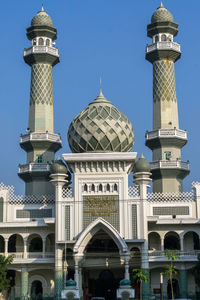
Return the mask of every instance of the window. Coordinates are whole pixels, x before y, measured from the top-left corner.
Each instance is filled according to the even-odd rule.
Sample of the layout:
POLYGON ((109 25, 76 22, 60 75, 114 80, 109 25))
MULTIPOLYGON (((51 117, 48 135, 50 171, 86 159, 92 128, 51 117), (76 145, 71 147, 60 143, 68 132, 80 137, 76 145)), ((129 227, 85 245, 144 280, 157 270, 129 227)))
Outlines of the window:
POLYGON ((36 42, 36 39, 33 39, 32 43, 34 47, 37 43, 36 42))
POLYGON ((99 191, 103 192, 101 191, 103 191, 103 187, 101 183, 99 186, 99 191))
POLYGON ((111 192, 110 191, 110 185, 108 183, 106 187, 107 191, 111 192))
POLYGON ((91 189, 91 191, 95 192, 95 186, 96 185, 92 184, 91 189))
POLYGON ((37 163, 42 163, 43 161, 43 156, 41 155, 37 155, 37 163))
POLYGON ((44 45, 44 41, 43 38, 39 38, 39 43, 37 44, 41 45, 39 46, 44 45))
POLYGON ((158 34, 155 38, 155 43, 159 42, 159 37, 158 34))
POLYGON ((167 39, 166 35, 164 33, 161 37, 161 41, 166 41, 167 39))
POLYGON ((50 46, 50 40, 48 39, 46 39, 46 46, 50 46))
POLYGON ((117 185, 118 184, 114 184, 114 191, 117 191, 118 190, 117 185))
POLYGON ((170 160, 171 158, 171 152, 167 151, 168 152, 164 152, 164 159, 166 160, 170 160))
POLYGON ((87 184, 85 184, 84 187, 84 192, 87 192, 88 190, 87 184))

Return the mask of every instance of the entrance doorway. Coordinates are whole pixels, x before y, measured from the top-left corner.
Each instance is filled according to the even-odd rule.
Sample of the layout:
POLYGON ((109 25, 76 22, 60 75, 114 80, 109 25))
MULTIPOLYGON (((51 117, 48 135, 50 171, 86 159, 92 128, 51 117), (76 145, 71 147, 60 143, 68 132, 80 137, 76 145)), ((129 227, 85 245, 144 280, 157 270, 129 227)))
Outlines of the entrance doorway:
MULTIPOLYGON (((172 282, 173 290, 174 294, 174 298, 178 298, 179 296, 179 286, 178 281, 177 279, 173 279, 172 282)), ((172 298, 171 287, 170 281, 168 281, 167 290, 168 298, 170 299, 172 298)))
POLYGON ((36 280, 32 282, 31 289, 31 299, 36 300, 42 300, 43 296, 42 298, 43 294, 43 289, 41 281, 37 280, 36 280))

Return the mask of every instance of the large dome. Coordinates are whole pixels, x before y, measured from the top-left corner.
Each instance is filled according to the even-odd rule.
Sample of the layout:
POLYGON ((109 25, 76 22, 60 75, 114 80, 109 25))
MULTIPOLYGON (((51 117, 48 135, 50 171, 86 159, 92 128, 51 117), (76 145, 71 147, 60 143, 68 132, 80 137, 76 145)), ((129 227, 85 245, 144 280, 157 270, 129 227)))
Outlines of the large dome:
POLYGON ((43 6, 41 10, 41 11, 36 14, 33 18, 31 22, 31 26, 48 26, 53 27, 53 23, 51 17, 44 11, 43 6))
POLYGON ((172 14, 162 5, 162 4, 161 2, 161 6, 157 8, 157 9, 152 16, 151 21, 152 24, 158 22, 172 22, 174 21, 173 18, 172 14))
POLYGON ((90 152, 128 152, 132 149, 134 142, 134 133, 133 128, 131 123, 125 115, 120 112, 117 108, 113 106, 111 102, 106 99, 100 91, 99 95, 95 100, 89 104, 87 108, 82 111, 71 123, 69 127, 68 134, 68 139, 69 145, 73 153, 90 152))

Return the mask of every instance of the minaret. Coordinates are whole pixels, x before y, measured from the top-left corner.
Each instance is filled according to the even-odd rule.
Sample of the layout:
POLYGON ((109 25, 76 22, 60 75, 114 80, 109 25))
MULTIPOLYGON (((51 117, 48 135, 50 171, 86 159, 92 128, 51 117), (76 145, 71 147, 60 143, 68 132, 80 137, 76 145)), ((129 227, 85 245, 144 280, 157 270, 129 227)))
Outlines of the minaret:
POLYGON ((42 10, 31 20, 31 26, 27 30, 27 36, 31 43, 31 47, 24 50, 24 60, 31 68, 31 85, 29 111, 29 121, 27 130, 27 134, 21 135, 20 145, 27 153, 27 161, 25 165, 20 165, 18 175, 26 182, 26 195, 45 195, 53 193, 53 185, 49 182, 50 166, 54 159, 54 155, 61 147, 61 139, 60 135, 54 133, 54 120, 53 97, 52 67, 56 65, 59 61, 59 54, 58 49, 55 48, 53 42, 57 37, 57 31, 51 19, 42 7, 42 10))
POLYGON ((180 45, 173 41, 178 32, 178 24, 174 22, 172 14, 165 8, 162 3, 153 15, 151 20, 151 24, 147 26, 147 33, 148 37, 152 38, 152 44, 146 46, 146 59, 153 64, 153 131, 147 132, 146 135, 146 144, 153 152, 153 162, 151 162, 151 169, 153 181, 153 192, 182 192, 182 181, 189 173, 189 163, 181 161, 181 149, 187 142, 187 132, 179 129, 178 112, 176 92, 175 78, 174 63, 180 58, 181 54, 180 45))

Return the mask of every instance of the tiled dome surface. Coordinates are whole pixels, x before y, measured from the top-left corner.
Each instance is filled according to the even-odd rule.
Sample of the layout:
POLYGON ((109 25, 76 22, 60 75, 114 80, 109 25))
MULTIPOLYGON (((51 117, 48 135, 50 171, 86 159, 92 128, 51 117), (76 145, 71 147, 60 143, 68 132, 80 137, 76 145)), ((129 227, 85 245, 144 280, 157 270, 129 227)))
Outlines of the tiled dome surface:
POLYGON ((162 6, 158 8, 154 13, 151 19, 151 22, 152 24, 158 22, 164 22, 168 21, 172 22, 174 21, 173 18, 172 14, 164 7, 162 6))
POLYGON ((69 127, 68 134, 68 139, 69 145, 73 153, 90 152, 128 152, 132 149, 134 142, 134 134, 132 125, 128 118, 123 114, 115 107, 104 97, 102 93, 93 101, 93 102, 89 104, 87 108, 82 111, 72 122, 69 127))
POLYGON ((42 10, 43 11, 38 12, 37 15, 34 16, 31 22, 31 26, 48 26, 53 27, 53 23, 51 18, 46 12, 42 10))

